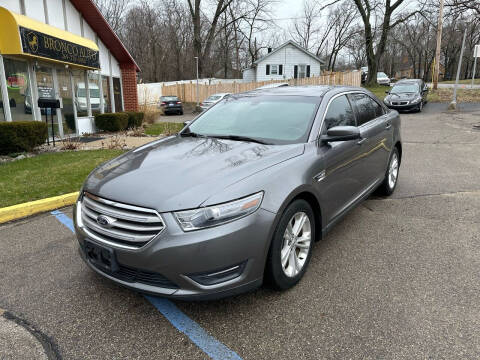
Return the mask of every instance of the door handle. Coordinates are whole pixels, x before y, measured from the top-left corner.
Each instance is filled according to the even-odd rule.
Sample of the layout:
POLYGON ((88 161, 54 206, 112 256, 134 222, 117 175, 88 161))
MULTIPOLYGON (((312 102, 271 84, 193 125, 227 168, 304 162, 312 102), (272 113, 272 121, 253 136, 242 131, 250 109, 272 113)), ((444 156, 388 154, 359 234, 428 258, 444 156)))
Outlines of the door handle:
POLYGON ((392 126, 390 123, 387 123, 385 127, 388 131, 392 126))
POLYGON ((359 145, 360 145, 364 143, 367 139, 368 138, 363 138, 356 143, 359 145))

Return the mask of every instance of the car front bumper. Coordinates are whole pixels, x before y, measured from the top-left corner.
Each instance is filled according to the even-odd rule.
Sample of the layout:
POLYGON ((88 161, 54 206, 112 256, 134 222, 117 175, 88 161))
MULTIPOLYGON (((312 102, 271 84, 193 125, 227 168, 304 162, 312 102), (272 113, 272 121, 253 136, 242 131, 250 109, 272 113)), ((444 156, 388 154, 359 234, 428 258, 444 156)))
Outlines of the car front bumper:
POLYGON ((419 107, 420 102, 416 103, 411 103, 402 105, 398 105, 388 104, 384 102, 384 103, 388 108, 393 109, 399 111, 406 111, 417 110, 419 107))
POLYGON ((125 249, 108 246, 89 237, 82 227, 81 220, 77 216, 77 204, 74 211, 75 227, 81 257, 89 267, 101 275, 121 285, 138 291, 160 296, 193 300, 216 299, 244 292, 259 287, 262 283, 266 257, 270 243, 271 229, 275 218, 275 214, 261 208, 253 214, 220 226, 185 233, 178 224, 172 213, 161 213, 167 227, 152 240, 141 248, 134 250, 125 249), (113 250, 114 256, 121 268, 164 277, 169 285, 157 285, 144 281, 131 281, 114 272, 107 271, 97 266, 86 257, 85 247, 88 242, 113 250), (222 282, 212 285, 205 285, 193 279, 196 275, 205 276, 217 276, 222 282), (239 271, 223 281, 221 273, 229 269, 233 269, 238 265, 242 266, 239 271))

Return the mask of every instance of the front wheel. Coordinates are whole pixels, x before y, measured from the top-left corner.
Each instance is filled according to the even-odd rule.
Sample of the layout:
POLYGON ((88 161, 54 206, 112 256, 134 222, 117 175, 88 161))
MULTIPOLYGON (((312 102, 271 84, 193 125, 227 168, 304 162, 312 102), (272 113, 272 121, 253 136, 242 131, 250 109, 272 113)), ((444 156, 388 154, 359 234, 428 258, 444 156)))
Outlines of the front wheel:
POLYGON ((313 243, 315 238, 315 221, 314 214, 309 204, 304 200, 299 199, 294 201, 286 208, 278 224, 273 237, 268 256, 266 268, 266 277, 268 282, 275 288, 279 290, 285 290, 294 286, 303 277, 311 257, 313 243))
POLYGON ((386 172, 384 180, 377 190, 380 195, 389 196, 393 193, 396 187, 398 178, 400 163, 400 159, 398 150, 395 146, 390 156, 389 164, 386 172))

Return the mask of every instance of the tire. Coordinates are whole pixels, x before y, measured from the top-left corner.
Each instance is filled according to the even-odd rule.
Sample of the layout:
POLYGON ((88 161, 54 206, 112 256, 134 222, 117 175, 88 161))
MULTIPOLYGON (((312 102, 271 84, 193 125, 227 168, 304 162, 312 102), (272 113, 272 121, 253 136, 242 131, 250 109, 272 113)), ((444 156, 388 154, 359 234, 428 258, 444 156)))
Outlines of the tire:
POLYGON ((420 112, 422 112, 423 108, 423 101, 421 101, 418 106, 418 107, 417 111, 420 112))
POLYGON ((390 156, 384 180, 377 190, 377 194, 384 196, 390 196, 394 191, 398 182, 398 177, 400 166, 400 158, 398 150, 395 146, 390 156), (392 181, 391 174, 391 170, 393 173, 395 168, 394 161, 396 158, 396 173, 394 173, 394 181, 392 181))
POLYGON ((183 115, 183 111, 182 109, 179 113, 179 115, 183 115))
POLYGON ((313 244, 315 240, 315 219, 313 211, 309 204, 305 200, 299 199, 291 203, 285 210, 276 228, 269 251, 265 272, 266 282, 272 287, 278 290, 285 290, 290 288, 297 284, 303 276, 308 266, 311 257, 313 244), (297 232, 298 237, 288 237, 287 230, 293 224, 292 230, 296 231, 295 224, 305 219, 301 230, 297 232), (282 251, 285 255, 287 260, 282 264, 282 251), (309 241, 305 240, 309 238, 309 241))

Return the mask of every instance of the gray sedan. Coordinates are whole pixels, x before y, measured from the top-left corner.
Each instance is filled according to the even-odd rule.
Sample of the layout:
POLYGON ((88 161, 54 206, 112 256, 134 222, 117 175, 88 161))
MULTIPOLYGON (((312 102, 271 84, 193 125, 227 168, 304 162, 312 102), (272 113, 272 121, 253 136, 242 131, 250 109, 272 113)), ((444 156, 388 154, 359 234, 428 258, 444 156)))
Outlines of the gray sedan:
POLYGON ((178 134, 153 142, 129 152, 100 166, 88 176, 74 210, 75 227, 81 255, 90 268, 112 281, 136 290, 162 296, 190 299, 218 298, 250 290, 266 283, 277 289, 284 290, 294 286, 302 277, 307 269, 315 242, 321 240, 345 214, 376 190, 383 195, 391 195, 396 187, 402 152, 399 113, 385 107, 373 94, 361 88, 315 86, 311 87, 280 87, 233 95, 201 114, 178 134))

